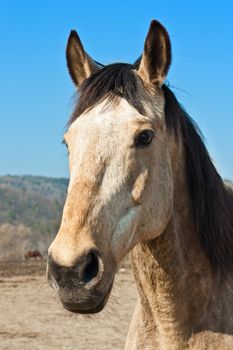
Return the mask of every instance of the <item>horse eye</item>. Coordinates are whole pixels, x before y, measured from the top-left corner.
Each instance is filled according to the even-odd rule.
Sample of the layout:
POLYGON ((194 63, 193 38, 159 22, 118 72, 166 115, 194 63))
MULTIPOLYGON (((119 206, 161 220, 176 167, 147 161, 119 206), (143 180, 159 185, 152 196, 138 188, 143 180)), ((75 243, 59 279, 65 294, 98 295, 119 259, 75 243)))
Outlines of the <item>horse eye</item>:
POLYGON ((150 130, 143 130, 137 135, 135 139, 135 143, 136 147, 145 146, 149 145, 152 141, 154 137, 154 131, 150 130))

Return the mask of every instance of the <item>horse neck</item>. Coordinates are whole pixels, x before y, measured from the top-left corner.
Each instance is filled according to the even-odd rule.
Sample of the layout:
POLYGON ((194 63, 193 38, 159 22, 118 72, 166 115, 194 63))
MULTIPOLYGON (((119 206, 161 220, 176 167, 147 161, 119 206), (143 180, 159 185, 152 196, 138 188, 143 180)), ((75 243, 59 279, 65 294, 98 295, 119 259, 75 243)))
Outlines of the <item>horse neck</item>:
POLYGON ((180 163, 179 172, 175 178, 174 201, 173 212, 169 223, 164 232, 157 238, 137 245, 132 252, 132 263, 136 281, 138 285, 141 303, 143 307, 145 317, 153 321, 160 334, 167 333, 164 337, 164 342, 172 342, 164 348, 173 349, 172 343, 176 337, 184 340, 188 338, 193 331, 199 327, 205 314, 214 280, 212 270, 206 257, 201 247, 195 227, 192 219, 191 206, 187 189, 185 174, 180 163))

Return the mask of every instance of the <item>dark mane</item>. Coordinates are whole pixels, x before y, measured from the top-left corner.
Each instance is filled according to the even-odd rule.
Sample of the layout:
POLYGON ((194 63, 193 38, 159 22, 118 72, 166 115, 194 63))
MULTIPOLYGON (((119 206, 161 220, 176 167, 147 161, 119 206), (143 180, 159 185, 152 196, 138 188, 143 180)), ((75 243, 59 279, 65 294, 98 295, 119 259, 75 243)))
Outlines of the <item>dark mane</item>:
POLYGON ((212 264, 215 268, 220 267, 222 271, 233 270, 233 192, 225 186, 223 181, 213 164, 202 138, 201 132, 196 124, 178 102, 174 94, 165 84, 163 88, 165 99, 165 113, 167 128, 177 134, 181 134, 185 151, 186 175, 193 213, 194 222, 203 248, 212 264))
MULTIPOLYGON (((198 232, 201 244, 211 263, 215 268, 219 267, 223 271, 233 270, 233 193, 225 187, 224 183, 213 164, 204 143, 200 132, 196 124, 180 105, 172 91, 165 85, 162 86, 165 98, 165 112, 166 124, 169 131, 175 133, 176 137, 181 137, 185 150, 186 174, 190 199, 192 206, 194 223, 198 232)), ((80 115, 85 111, 91 109, 107 97, 109 102, 113 102, 118 96, 125 98, 129 104, 136 108, 141 114, 145 114, 144 106, 146 101, 151 101, 151 96, 145 88, 141 80, 132 70, 138 66, 140 59, 133 65, 120 63, 106 66, 92 75, 83 83, 79 92, 78 102, 69 123, 70 124, 80 115)))

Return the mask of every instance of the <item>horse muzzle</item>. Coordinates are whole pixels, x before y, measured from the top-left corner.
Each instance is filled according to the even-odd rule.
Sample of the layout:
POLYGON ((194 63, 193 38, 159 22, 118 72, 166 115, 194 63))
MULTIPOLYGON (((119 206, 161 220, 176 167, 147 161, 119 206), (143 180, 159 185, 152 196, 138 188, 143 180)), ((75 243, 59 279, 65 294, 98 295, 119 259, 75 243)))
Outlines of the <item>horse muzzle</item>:
POLYGON ((61 301, 64 308, 71 312, 75 313, 86 314, 92 314, 100 312, 105 306, 107 302, 112 289, 113 283, 113 281, 105 294, 98 292, 93 293, 89 294, 88 298, 82 297, 84 298, 80 298, 80 293, 78 297, 79 298, 72 299, 74 298, 69 299, 69 293, 67 294, 62 291, 59 295, 61 301))
POLYGON ((48 257, 47 272, 47 278, 52 288, 56 290, 64 308, 71 312, 86 314, 97 313, 101 311, 107 303, 112 287, 115 274, 115 271, 105 271, 103 261, 97 249, 93 249, 88 252, 85 252, 75 263, 72 267, 67 267, 61 266, 53 259, 51 255, 48 257))

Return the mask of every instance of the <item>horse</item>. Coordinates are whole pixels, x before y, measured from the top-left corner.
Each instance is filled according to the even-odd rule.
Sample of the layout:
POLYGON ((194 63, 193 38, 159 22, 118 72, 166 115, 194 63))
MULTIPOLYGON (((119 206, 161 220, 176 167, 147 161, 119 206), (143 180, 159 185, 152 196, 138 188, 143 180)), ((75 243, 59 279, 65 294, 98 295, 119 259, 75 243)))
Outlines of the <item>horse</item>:
POLYGON ((55 289, 64 308, 74 313, 91 314, 100 312, 105 306, 110 295, 117 269, 123 258, 129 253, 139 296, 126 340, 125 349, 194 350, 233 350, 233 192, 227 187, 213 164, 197 125, 177 100, 175 95, 165 82, 171 62, 171 42, 166 29, 157 21, 153 19, 145 40, 142 56, 134 64, 116 63, 104 66, 92 59, 86 52, 76 31, 71 31, 66 50, 68 70, 77 90, 77 98, 64 138, 69 156, 70 179, 60 227, 58 232, 48 251, 47 277, 51 286, 55 289))
POLYGON ((25 260, 27 260, 32 259, 30 258, 36 259, 38 258, 42 260, 43 258, 41 254, 38 250, 34 250, 32 251, 27 251, 24 256, 25 260))

